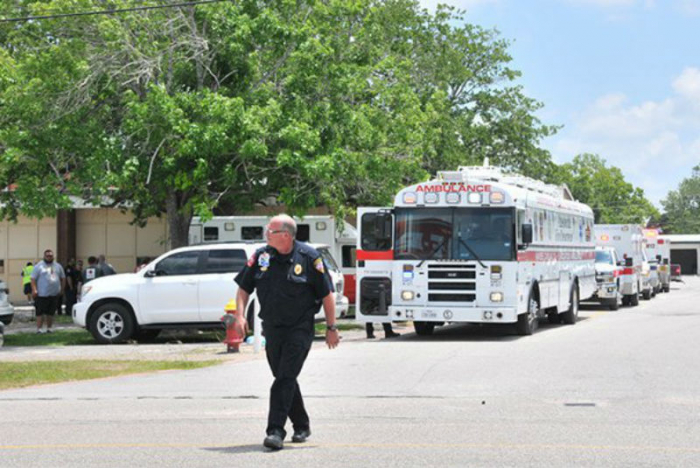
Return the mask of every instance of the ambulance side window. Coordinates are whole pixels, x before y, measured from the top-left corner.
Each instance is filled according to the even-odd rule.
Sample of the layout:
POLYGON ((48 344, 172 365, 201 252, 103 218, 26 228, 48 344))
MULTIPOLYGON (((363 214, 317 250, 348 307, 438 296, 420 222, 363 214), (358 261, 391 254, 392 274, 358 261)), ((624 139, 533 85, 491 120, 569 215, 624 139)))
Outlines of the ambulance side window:
POLYGON ((381 238, 378 236, 377 225, 376 221, 377 217, 376 213, 366 213, 362 216, 361 225, 361 249, 369 251, 385 251, 391 249, 391 238, 381 238))
POLYGON ((309 242, 310 240, 310 225, 308 224, 298 224, 297 227, 296 240, 300 241, 301 242, 309 242))

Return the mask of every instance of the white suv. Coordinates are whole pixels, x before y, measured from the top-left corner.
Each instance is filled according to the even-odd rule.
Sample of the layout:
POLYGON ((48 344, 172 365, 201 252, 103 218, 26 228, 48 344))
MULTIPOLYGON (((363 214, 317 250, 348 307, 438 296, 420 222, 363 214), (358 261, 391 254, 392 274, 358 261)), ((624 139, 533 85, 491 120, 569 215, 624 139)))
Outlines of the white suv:
POLYGON ((9 301, 9 291, 6 284, 3 280, 0 280, 0 322, 5 323, 3 324, 8 325, 12 322, 14 315, 14 308, 9 301))
MULTIPOLYGON (((221 328, 225 305, 237 295, 237 285, 233 280, 251 255, 264 243, 233 243, 211 244, 179 248, 163 254, 137 273, 113 275, 95 279, 83 286, 80 302, 73 307, 73 319, 75 323, 88 329, 99 343, 119 343, 133 337, 137 339, 152 339, 164 328, 221 328)), ((325 246, 316 246, 324 258, 337 291, 342 291, 342 274, 337 267, 325 246)), ((337 314, 347 311, 347 300, 340 292, 336 297, 337 314)), ((252 322, 254 306, 254 296, 248 311, 248 320, 252 322)))

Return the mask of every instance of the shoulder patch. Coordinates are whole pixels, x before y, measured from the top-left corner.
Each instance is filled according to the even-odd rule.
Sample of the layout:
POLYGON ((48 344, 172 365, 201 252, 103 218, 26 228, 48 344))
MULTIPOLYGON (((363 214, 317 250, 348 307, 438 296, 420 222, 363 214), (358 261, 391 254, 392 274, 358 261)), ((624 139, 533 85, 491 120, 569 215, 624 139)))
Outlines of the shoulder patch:
POLYGON ((315 269, 321 273, 324 273, 325 271, 323 261, 320 257, 313 261, 315 269))
POLYGON ((248 260, 246 264, 247 267, 251 267, 255 264, 256 260, 257 252, 255 254, 254 252, 248 260))

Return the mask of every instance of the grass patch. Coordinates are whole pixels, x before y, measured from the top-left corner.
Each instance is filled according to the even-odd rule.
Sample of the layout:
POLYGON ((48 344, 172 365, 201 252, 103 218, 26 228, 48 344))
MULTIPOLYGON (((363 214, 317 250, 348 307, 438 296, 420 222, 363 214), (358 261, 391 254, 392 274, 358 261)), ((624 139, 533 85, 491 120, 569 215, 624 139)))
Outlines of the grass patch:
MULTIPOLYGON (((337 322, 338 330, 342 331, 357 330, 364 330, 364 324, 350 323, 342 322, 344 323, 337 322)), ((326 330, 326 326, 325 322, 315 323, 315 334, 325 334, 326 330)))
POLYGON ((72 361, 9 362, 0 363, 0 390, 25 387, 34 385, 72 381, 85 380, 131 374, 167 370, 186 370, 206 367, 220 363, 220 361, 122 361, 97 360, 78 360, 72 361))
POLYGON ((26 333, 24 332, 5 335, 5 346, 53 346, 82 345, 95 344, 96 342, 90 333, 83 329, 58 329, 51 333, 36 334, 34 331, 26 333))

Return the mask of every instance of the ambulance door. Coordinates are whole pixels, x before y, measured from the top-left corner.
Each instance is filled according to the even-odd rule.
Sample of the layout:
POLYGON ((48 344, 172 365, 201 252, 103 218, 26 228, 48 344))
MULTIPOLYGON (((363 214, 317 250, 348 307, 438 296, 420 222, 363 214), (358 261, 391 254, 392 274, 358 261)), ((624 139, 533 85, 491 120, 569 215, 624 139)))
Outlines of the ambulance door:
POLYGON ((387 321, 388 308, 391 304, 392 288, 391 270, 393 258, 394 217, 391 208, 358 208, 358 220, 357 225, 359 230, 356 253, 357 266, 356 277, 356 320, 364 322, 378 322, 387 321))
POLYGON ((203 228, 202 224, 191 224, 189 229, 188 238, 188 245, 195 245, 200 244, 203 240, 202 230, 203 228))

